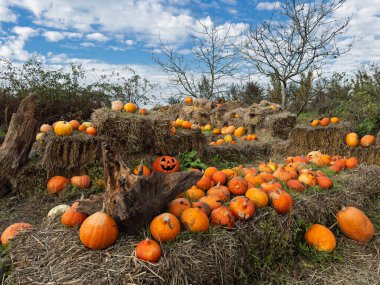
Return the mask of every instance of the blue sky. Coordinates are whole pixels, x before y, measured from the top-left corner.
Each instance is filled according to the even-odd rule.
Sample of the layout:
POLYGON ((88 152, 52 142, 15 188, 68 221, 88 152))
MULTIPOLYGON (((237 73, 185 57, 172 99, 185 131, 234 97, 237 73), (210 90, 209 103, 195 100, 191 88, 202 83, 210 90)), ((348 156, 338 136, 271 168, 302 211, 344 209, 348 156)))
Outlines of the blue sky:
MULTIPOLYGON (((248 26, 269 17, 276 1, 247 0, 243 1, 233 0, 208 1, 198 0, 152 0, 148 1, 108 0, 0 0, 0 55, 15 63, 21 63, 32 55, 36 55, 42 58, 46 64, 53 66, 62 66, 71 62, 82 63, 84 67, 110 70, 119 69, 127 64, 144 76, 148 77, 151 81, 165 84, 166 75, 156 68, 151 59, 151 53, 159 46, 159 35, 164 42, 173 46, 179 51, 186 51, 189 47, 187 34, 188 26, 195 23, 195 15, 202 20, 207 20, 216 25, 231 23, 235 30, 242 33, 248 26)), ((351 0, 333 16, 338 18, 353 16, 348 32, 347 37, 355 37, 354 49, 348 54, 331 63, 327 70, 348 71, 358 68, 361 63, 366 62, 380 63, 380 0, 351 0)))

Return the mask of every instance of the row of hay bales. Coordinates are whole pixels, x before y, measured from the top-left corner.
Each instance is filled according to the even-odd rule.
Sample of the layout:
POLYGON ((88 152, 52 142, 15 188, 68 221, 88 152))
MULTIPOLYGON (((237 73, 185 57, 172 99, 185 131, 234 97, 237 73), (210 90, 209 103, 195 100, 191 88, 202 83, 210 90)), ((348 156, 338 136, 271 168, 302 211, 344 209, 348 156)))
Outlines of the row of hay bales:
MULTIPOLYGON (((373 206, 369 196, 380 194, 380 168, 376 166, 361 166, 357 169, 346 171, 337 176, 337 186, 330 190, 317 192, 312 191, 301 194, 294 193, 295 201, 294 211, 286 215, 279 215, 270 208, 258 209, 253 219, 246 223, 237 223, 237 229, 232 231, 222 229, 212 228, 205 234, 182 234, 172 243, 163 245, 164 255, 157 264, 150 264, 137 260, 134 256, 135 245, 146 235, 142 233, 138 236, 121 236, 115 245, 103 251, 92 251, 87 249, 80 243, 76 229, 64 229, 58 221, 47 222, 33 229, 32 234, 20 234, 11 250, 11 257, 14 267, 12 280, 3 284, 166 284, 180 285, 191 284, 295 284, 291 280, 279 279, 281 271, 288 272, 287 276, 299 275, 301 268, 296 265, 299 255, 299 243, 303 241, 303 234, 307 223, 320 223, 331 227, 335 222, 335 215, 342 205, 351 205, 365 210, 373 206)), ((367 277, 365 282, 353 282, 358 285, 375 284, 376 274, 367 277)), ((309 276, 304 274, 297 280, 297 284, 309 284, 309 276)), ((337 249, 339 253, 343 246, 340 242, 337 249)), ((314 284, 330 284, 317 282, 314 284)))
POLYGON ((293 129, 290 134, 288 147, 286 149, 284 154, 289 155, 299 155, 306 154, 313 150, 319 150, 328 154, 339 155, 346 157, 356 157, 360 162, 360 163, 375 164, 380 166, 380 133, 378 134, 375 146, 371 146, 366 148, 360 146, 354 147, 348 147, 345 143, 345 137, 347 133, 352 132, 349 126, 345 124, 339 124, 336 126, 319 127, 303 126, 298 126, 293 129))

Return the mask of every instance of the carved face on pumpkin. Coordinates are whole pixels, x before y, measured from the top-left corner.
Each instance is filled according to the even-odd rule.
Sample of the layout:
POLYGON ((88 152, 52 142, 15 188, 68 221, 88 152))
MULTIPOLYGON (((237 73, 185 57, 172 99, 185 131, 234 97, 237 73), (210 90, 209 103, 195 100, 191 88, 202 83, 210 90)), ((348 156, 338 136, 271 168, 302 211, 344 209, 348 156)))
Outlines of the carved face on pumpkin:
POLYGON ((158 157, 153 163, 152 167, 153 171, 157 172, 170 173, 178 172, 180 169, 180 164, 178 160, 174 157, 168 156, 160 156, 162 157, 158 157))

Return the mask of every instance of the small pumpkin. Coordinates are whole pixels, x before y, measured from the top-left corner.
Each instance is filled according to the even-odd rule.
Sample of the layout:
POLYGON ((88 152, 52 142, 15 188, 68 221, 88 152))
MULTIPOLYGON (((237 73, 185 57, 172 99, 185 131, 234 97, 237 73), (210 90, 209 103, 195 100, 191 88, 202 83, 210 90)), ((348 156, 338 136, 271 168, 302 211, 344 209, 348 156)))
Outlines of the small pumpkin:
POLYGON ((246 129, 243 127, 239 127, 234 131, 234 135, 237 137, 240 137, 244 135, 246 133, 246 129))
POLYGON ((359 143, 358 136, 356 133, 348 133, 345 138, 345 141, 348 146, 352 147, 356 147, 358 144, 359 143))
POLYGON ((210 177, 203 175, 202 177, 196 184, 197 187, 205 191, 209 189, 211 187, 211 183, 212 181, 210 177))
POLYGON ((42 126, 41 124, 40 131, 42 133, 47 133, 51 132, 53 128, 48 124, 43 124, 42 126))
POLYGON ((320 120, 316 120, 318 119, 314 120, 309 124, 314 127, 319 125, 320 124, 320 120))
POLYGON ((192 201, 198 201, 201 197, 205 196, 205 195, 204 191, 200 189, 195 185, 194 185, 184 193, 185 197, 192 201))
POLYGON ((317 183, 316 178, 310 173, 303 173, 299 175, 298 180, 299 181, 305 185, 309 187, 315 186, 317 183))
POLYGON ((374 236, 374 226, 370 219, 366 215, 366 214, 359 209, 354 207, 348 206, 349 207, 344 207, 336 214, 339 229, 349 238, 359 242, 367 242, 371 240, 374 236))
POLYGON ((61 191, 70 185, 70 181, 68 178, 61 176, 54 176, 49 180, 47 185, 47 189, 49 193, 57 193, 61 191))
POLYGON ((352 157, 345 160, 345 167, 349 169, 351 169, 356 168, 358 164, 358 160, 354 157, 352 157))
POLYGON ((271 199, 273 207, 277 213, 281 214, 285 214, 289 212, 293 207, 293 200, 292 196, 285 191, 284 190, 276 190, 269 193, 269 196, 271 199))
POLYGON ((63 214, 61 218, 61 224, 68 227, 72 227, 79 226, 86 220, 87 216, 86 214, 77 211, 77 209, 78 203, 74 203, 70 209, 63 214))
POLYGON ((170 202, 169 207, 169 212, 177 217, 180 217, 183 211, 189 208, 191 208, 191 204, 190 201, 184 198, 177 198, 170 202))
POLYGON ((230 209, 235 216, 236 217, 241 220, 246 220, 250 219, 254 215, 255 209, 255 205, 253 201, 247 197, 245 196, 236 196, 231 200, 230 205, 229 204, 230 209))
POLYGON ((269 181, 271 182, 265 182, 261 184, 262 191, 263 191, 268 195, 269 193, 278 189, 282 189, 282 185, 278 182, 274 181, 269 181))
POLYGON ((274 176, 279 180, 285 183, 293 178, 291 174, 282 167, 280 167, 275 171, 273 172, 273 176, 274 176))
POLYGON ((72 126, 73 129, 77 130, 81 124, 76 120, 72 120, 68 123, 72 126))
POLYGON ((316 179, 318 186, 324 189, 328 189, 333 187, 333 181, 329 178, 325 176, 320 176, 316 178, 316 179))
POLYGON ((372 135, 367 135, 363 136, 360 140, 360 145, 364 147, 366 147, 373 146, 375 143, 375 137, 372 135))
POLYGON ((204 172, 204 175, 212 178, 213 174, 217 172, 219 170, 215 167, 211 167, 213 166, 206 168, 204 172))
POLYGON ((97 129, 94 127, 88 127, 85 131, 87 135, 96 136, 97 134, 97 129))
POLYGON ((228 188, 228 187, 221 185, 218 183, 217 185, 212 187, 207 191, 207 195, 215 195, 219 197, 221 201, 226 202, 229 200, 230 196, 230 192, 228 188))
POLYGON ((313 248, 318 251, 322 251, 331 252, 335 250, 336 246, 336 239, 333 233, 326 227, 322 225, 318 224, 314 224, 309 228, 308 228, 304 236, 306 243, 313 248))
POLYGON ((201 202, 205 203, 213 210, 222 206, 223 205, 223 201, 221 200, 219 196, 213 195, 209 195, 211 196, 205 196, 199 199, 199 202, 201 202))
POLYGON ((185 229, 191 232, 200 232, 202 233, 207 231, 209 227, 209 222, 208 217, 201 209, 197 208, 189 208, 185 210, 184 210, 181 215, 181 222, 185 229))
POLYGON ((262 172, 271 173, 273 173, 274 172, 272 168, 265 163, 263 162, 258 165, 258 170, 262 172))
POLYGON ((212 224, 215 225, 228 228, 229 229, 233 228, 235 224, 235 220, 234 215, 230 209, 226 206, 223 206, 213 210, 211 214, 211 219, 210 219, 212 224))
POLYGON ((21 232, 29 229, 32 228, 32 225, 28 223, 14 223, 5 229, 1 235, 1 239, 0 237, 1 243, 2 245, 6 245, 10 240, 14 239, 14 238, 17 234, 21 232))
POLYGON ((40 132, 40 134, 39 132, 36 136, 36 141, 42 142, 42 141, 45 137, 45 133, 40 132))
POLYGON ((254 202, 255 206, 259 208, 266 207, 268 203, 268 198, 267 194, 258 188, 249 188, 245 194, 245 196, 252 200, 254 202))
POLYGON ((340 122, 340 119, 337 117, 332 117, 330 120, 330 122, 336 124, 340 122))
POLYGON ((150 225, 150 230, 152 235, 154 239, 163 243, 165 243, 168 241, 173 241, 178 235, 180 231, 180 223, 176 216, 170 213, 164 213, 155 217, 152 221, 150 225))
POLYGON ((191 129, 192 123, 188 121, 183 121, 181 125, 182 128, 187 129, 191 129))
POLYGON ((221 171, 216 171, 212 176, 212 180, 217 184, 219 183, 221 185, 225 185, 227 182, 228 178, 225 172, 221 171))
POLYGON ((231 179, 228 184, 228 189, 235 195, 244 195, 246 192, 248 187, 248 183, 243 178, 239 177, 235 177, 231 179))
POLYGON ((145 165, 141 163, 133 170, 133 173, 136 175, 140 175, 140 172, 143 176, 147 176, 151 175, 151 172, 149 168, 145 165))
POLYGON ((180 164, 176 157, 168 156, 162 156, 157 158, 156 158, 153 163, 152 166, 153 171, 158 172, 166 173, 171 173, 178 172, 180 169, 180 164))
POLYGON ((296 180, 290 180, 287 182, 287 186, 288 188, 298 192, 303 192, 307 189, 306 188, 300 181, 296 180))
POLYGON ((160 245, 155 241, 148 238, 138 243, 135 250, 136 258, 140 259, 141 260, 150 262, 155 263, 159 260, 162 254, 162 251, 160 245))
POLYGON ((82 126, 81 124, 78 128, 78 131, 85 132, 87 128, 86 126, 82 124, 82 126))
POLYGON ((115 111, 122 111, 124 107, 124 105, 122 101, 116 100, 117 101, 112 101, 111 106, 112 110, 115 111))
POLYGON ((184 101, 187 105, 191 105, 193 101, 193 98, 188 96, 188 97, 185 98, 184 101))
POLYGON ((84 189, 89 188, 91 184, 91 180, 89 176, 87 175, 84 175, 80 176, 73 176, 70 180, 71 185, 78 187, 80 189, 84 189))
POLYGON ((142 115, 147 115, 148 113, 147 109, 143 108, 139 109, 139 114, 142 115))
POLYGON ((137 110, 137 106, 135 104, 131 103, 126 103, 124 106, 124 110, 127 112, 131 113, 135 113, 137 110))
POLYGON ((115 221, 109 214, 105 213, 105 207, 104 204, 102 210, 91 215, 83 222, 80 228, 79 233, 80 239, 83 245, 91 249, 97 250, 106 248, 112 245, 116 241, 118 234, 118 229, 117 225, 115 221))
POLYGON ((326 117, 320 120, 320 125, 323 126, 328 126, 330 122, 330 119, 326 117))
POLYGON ((61 136, 70 136, 72 134, 73 130, 72 125, 67 122, 66 122, 60 121, 62 122, 58 122, 54 127, 54 131, 56 135, 61 136))
POLYGON ((207 204, 203 202, 197 201, 199 202, 193 202, 192 205, 193 208, 198 208, 202 210, 207 216, 211 216, 210 215, 212 211, 211 207, 207 204))
POLYGON ((248 174, 244 176, 244 180, 248 181, 246 182, 253 184, 251 185, 259 186, 264 182, 264 178, 263 180, 262 176, 253 174, 254 173, 248 173, 248 174))

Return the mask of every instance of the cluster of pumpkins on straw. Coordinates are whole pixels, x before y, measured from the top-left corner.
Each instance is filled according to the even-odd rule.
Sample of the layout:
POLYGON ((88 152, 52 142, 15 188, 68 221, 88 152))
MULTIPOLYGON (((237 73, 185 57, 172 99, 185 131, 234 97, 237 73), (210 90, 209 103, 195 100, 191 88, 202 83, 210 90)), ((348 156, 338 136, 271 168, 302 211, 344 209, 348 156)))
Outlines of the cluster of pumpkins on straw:
MULTIPOLYGON (((343 170, 357 167, 358 161, 354 157, 346 159, 340 156, 331 156, 314 150, 304 157, 300 156, 288 157, 283 164, 277 164, 272 161, 260 163, 257 167, 238 167, 220 170, 215 167, 208 167, 200 180, 168 204, 168 211, 157 216, 150 222, 150 232, 153 239, 148 238, 138 243, 135 250, 136 258, 150 262, 157 262, 162 254, 160 243, 174 241, 180 232, 181 228, 192 233, 196 232, 203 233, 207 231, 211 225, 228 229, 234 229, 236 220, 243 222, 251 219, 254 215, 256 209, 266 207, 270 204, 278 214, 286 214, 292 211, 294 205, 291 191, 303 192, 312 187, 319 187, 326 190, 333 187, 333 181, 321 170, 313 170, 313 165, 330 167, 333 172, 337 173, 343 170)), ((80 226, 79 235, 81 242, 87 247, 95 250, 107 248, 117 240, 118 230, 116 223, 113 218, 102 210, 88 217, 84 214, 77 211, 78 201, 65 210, 61 218, 62 224, 66 226, 80 226)), ((367 242, 374 237, 374 228, 372 223, 366 215, 358 208, 347 206, 336 213, 338 227, 347 237, 360 242, 367 242)), ((306 232, 304 236, 306 243, 316 250, 330 252, 336 248, 336 239, 334 235, 326 226, 319 224, 313 224, 306 232)), ((180 171, 179 161, 175 157, 167 156, 156 158, 152 166, 152 170, 168 174, 180 171)), ((12 225, 4 231, 1 237, 2 243, 5 243, 20 231, 31 227, 31 225, 22 223, 12 225)), ((148 166, 141 164, 134 170, 135 174, 151 175, 151 171, 148 166)), ((48 187, 50 192, 56 192, 60 181, 54 183, 49 180, 48 187)), ((89 182, 86 177, 70 179, 81 186, 89 182)), ((201 171, 196 168, 192 171, 201 171)))
POLYGON ((73 134, 73 132, 77 131, 82 132, 88 135, 93 136, 97 135, 97 129, 93 126, 91 122, 85 122, 81 123, 77 120, 72 120, 68 122, 64 121, 58 121, 52 124, 53 125, 45 124, 41 125, 39 130, 41 131, 36 135, 36 141, 42 141, 44 138, 46 134, 53 133, 59 136, 69 136, 73 134))
POLYGON ((148 114, 148 110, 144 108, 138 108, 136 104, 129 102, 125 104, 121 101, 117 100, 111 103, 111 108, 113 111, 120 112, 124 111, 128 113, 134 113, 138 112, 141 115, 146 115, 148 114))
POLYGON ((359 138, 357 134, 355 133, 348 133, 345 137, 345 143, 350 147, 355 147, 359 145, 359 144, 363 147, 367 147, 374 146, 376 141, 376 140, 375 136, 371 135, 364 135, 359 141, 359 138))
POLYGON ((341 120, 337 117, 327 118, 329 117, 325 117, 321 119, 316 119, 311 122, 310 125, 313 127, 320 126, 324 127, 329 125, 330 123, 334 124, 338 124, 340 121, 341 120))

